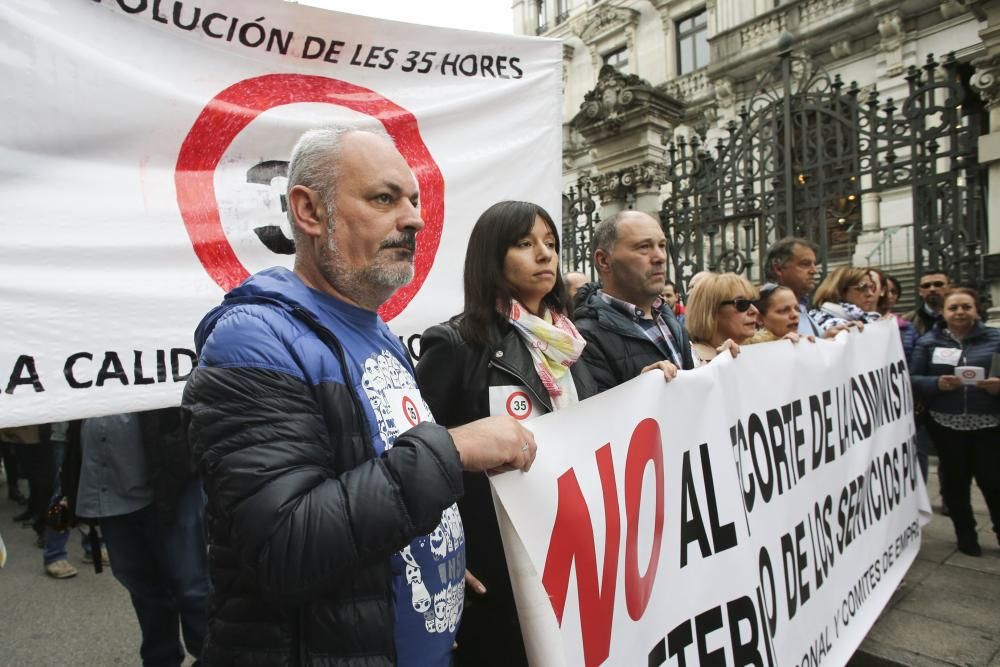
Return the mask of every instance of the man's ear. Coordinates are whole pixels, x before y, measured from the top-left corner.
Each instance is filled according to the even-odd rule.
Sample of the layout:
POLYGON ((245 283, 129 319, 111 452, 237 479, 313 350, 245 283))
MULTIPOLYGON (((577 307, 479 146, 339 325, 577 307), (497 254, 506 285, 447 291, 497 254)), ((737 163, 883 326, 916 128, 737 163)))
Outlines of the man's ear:
POLYGON ((295 225, 301 233, 309 237, 318 237, 322 235, 327 225, 325 208, 318 193, 310 188, 302 185, 296 185, 288 192, 288 206, 293 218, 295 225))
POLYGON ((594 263, 599 273, 605 274, 610 271, 610 256, 602 249, 596 249, 594 255, 594 263))

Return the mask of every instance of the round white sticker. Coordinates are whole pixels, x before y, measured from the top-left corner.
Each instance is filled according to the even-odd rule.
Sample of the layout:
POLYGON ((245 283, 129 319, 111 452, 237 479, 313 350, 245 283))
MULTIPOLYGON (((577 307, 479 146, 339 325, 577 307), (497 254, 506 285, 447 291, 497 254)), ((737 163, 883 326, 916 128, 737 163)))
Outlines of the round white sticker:
POLYGON ((508 414, 518 420, 524 420, 531 416, 532 409, 531 400, 525 392, 521 391, 514 391, 508 398, 506 402, 506 409, 508 414))
POLYGON ((414 401, 408 396, 404 395, 402 398, 402 403, 401 405, 403 414, 411 426, 415 426, 421 422, 419 411, 414 401))

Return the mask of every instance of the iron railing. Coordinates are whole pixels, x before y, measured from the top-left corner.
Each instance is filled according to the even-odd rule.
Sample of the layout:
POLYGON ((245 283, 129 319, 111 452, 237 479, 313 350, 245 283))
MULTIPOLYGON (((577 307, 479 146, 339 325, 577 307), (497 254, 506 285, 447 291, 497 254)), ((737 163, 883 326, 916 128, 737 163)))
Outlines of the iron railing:
MULTIPOLYGON (((922 67, 911 67, 906 74, 907 96, 899 105, 892 99, 881 100, 875 88, 864 92, 854 83, 848 85, 787 50, 759 82, 755 93, 718 137, 678 137, 667 146, 662 186, 667 193, 658 213, 670 243, 672 277, 684 293, 688 278, 699 270, 733 271, 758 281, 768 246, 786 234, 808 238, 820 245, 820 264, 848 262, 862 226, 862 194, 909 188, 914 219, 907 232, 887 232, 887 242, 898 255, 898 244, 908 238, 914 270, 941 269, 963 284, 980 285, 979 256, 986 250, 985 171, 977 158, 978 139, 987 119, 981 101, 967 86, 971 68, 949 55, 940 64, 930 55, 922 67)), ((566 269, 589 271, 589 241, 598 208, 588 183, 602 177, 595 174, 569 189, 565 198, 563 252, 566 269)), ((889 248, 880 246, 869 259, 883 263, 889 248)))

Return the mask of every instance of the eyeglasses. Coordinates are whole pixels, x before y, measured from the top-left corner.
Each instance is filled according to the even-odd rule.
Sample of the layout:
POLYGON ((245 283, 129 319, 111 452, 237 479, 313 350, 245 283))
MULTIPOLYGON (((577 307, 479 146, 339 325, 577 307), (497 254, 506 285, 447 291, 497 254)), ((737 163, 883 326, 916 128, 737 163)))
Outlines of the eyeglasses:
POLYGON ((754 301, 741 297, 734 299, 721 301, 719 305, 720 308, 727 305, 733 305, 737 312, 744 312, 748 311, 750 307, 754 305, 754 301))
POLYGON ((921 289, 940 288, 944 287, 947 283, 943 281, 930 281, 918 284, 921 289))
POLYGON ((855 289, 862 292, 875 292, 875 287, 870 283, 858 283, 858 284, 850 286, 850 289, 855 289))

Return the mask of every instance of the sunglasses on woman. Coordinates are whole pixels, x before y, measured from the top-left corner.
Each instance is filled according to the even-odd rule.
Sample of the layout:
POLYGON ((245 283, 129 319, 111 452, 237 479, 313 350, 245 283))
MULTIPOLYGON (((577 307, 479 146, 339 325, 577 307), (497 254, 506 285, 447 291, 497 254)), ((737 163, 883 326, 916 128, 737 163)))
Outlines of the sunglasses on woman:
POLYGON ((733 305, 737 311, 742 313, 748 311, 750 307, 755 304, 752 300, 740 297, 735 299, 721 301, 719 305, 720 308, 727 305, 733 305))

